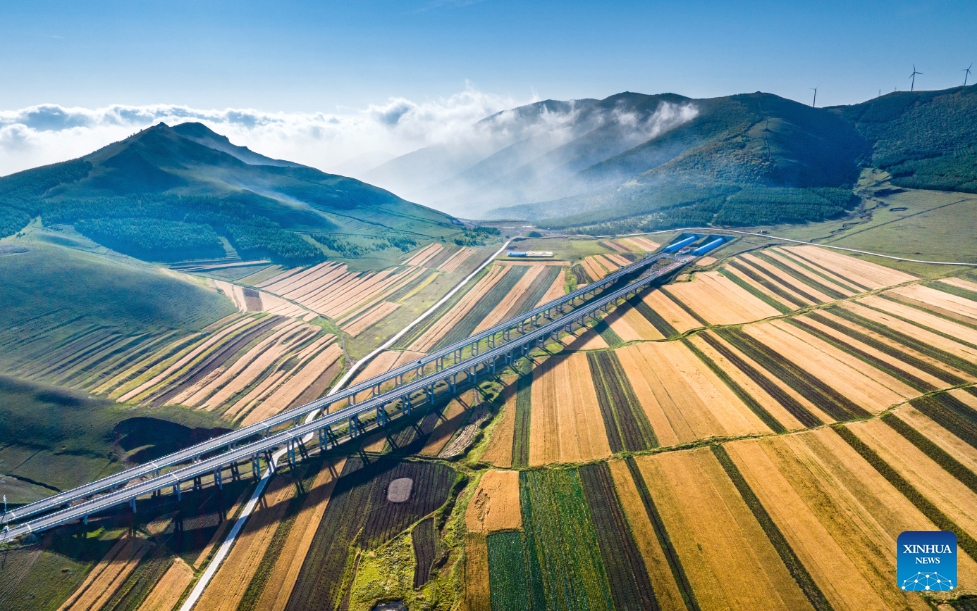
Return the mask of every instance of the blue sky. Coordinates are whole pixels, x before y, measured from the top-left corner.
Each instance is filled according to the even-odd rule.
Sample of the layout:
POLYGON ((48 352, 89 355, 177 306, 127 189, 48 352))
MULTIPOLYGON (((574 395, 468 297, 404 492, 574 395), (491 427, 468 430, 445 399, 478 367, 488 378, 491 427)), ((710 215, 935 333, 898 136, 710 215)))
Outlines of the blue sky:
POLYGON ((0 3, 0 175, 83 155, 160 121, 198 120, 259 152, 354 176, 384 160, 430 144, 450 141, 489 114, 539 99, 601 98, 623 91, 709 97, 762 90, 807 103, 819 85, 818 106, 858 102, 897 87, 907 89, 913 64, 921 71, 918 87, 936 89, 960 85, 964 67, 977 59, 977 4, 974 0, 725 2, 437 0, 354 0, 350 2, 279 0, 275 2, 180 0, 8 0, 0 3))
POLYGON ((455 94, 470 82, 480 90, 519 99, 601 97, 624 90, 652 93, 670 91, 696 97, 762 90, 801 100, 809 98, 808 88, 820 85, 819 98, 827 104, 856 102, 896 86, 906 88, 913 63, 924 73, 919 86, 940 89, 963 81, 961 69, 977 58, 977 4, 972 1, 858 2, 537 2, 424 0, 335 2, 292 0, 266 2, 30 0, 0 3, 1 109, 13 109, 43 103, 90 107, 112 104, 183 104, 199 107, 248 107, 271 111, 310 112, 362 107, 397 95, 417 101, 455 94))

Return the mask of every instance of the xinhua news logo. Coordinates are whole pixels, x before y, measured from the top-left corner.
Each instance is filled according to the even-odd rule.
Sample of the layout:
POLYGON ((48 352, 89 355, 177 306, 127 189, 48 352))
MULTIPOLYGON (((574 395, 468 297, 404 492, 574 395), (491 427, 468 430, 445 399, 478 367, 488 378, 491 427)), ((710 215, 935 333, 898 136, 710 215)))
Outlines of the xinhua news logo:
POLYGON ((906 531, 899 535, 897 542, 897 579, 899 587, 906 591, 948 591, 954 589, 957 583, 957 541, 955 533, 942 531, 906 531))

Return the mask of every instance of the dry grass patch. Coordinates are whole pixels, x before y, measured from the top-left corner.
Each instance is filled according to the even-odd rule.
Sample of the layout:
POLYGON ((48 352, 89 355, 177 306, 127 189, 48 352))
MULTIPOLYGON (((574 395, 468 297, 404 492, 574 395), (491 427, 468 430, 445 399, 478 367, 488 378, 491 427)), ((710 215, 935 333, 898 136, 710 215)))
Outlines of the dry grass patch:
POLYGON ((468 506, 466 514, 466 526, 469 531, 488 534, 496 531, 515 530, 522 528, 522 517, 519 493, 519 471, 509 471, 490 470, 483 475, 468 506))
POLYGON ((668 286, 669 292, 711 324, 738 324, 780 315, 778 311, 754 296, 717 272, 701 272, 696 274, 691 282, 675 283, 668 286))
POLYGON ((141 605, 138 611, 171 611, 181 597, 183 593, 193 580, 194 576, 193 569, 178 556, 141 605))
POLYGON ((467 532, 465 540, 465 563, 464 588, 465 602, 468 611, 491 611, 491 596, 489 576, 489 565, 487 539, 484 534, 476 532, 467 532))
POLYGON ((530 467, 549 463, 580 462, 609 457, 611 453, 590 372, 586 354, 574 353, 566 357, 555 357, 545 362, 534 370, 530 432, 530 467))
POLYGON ((671 539, 678 553, 697 599, 703 609, 812 609, 811 605, 790 574, 759 524, 716 458, 708 447, 689 451, 668 453, 636 459, 671 539))

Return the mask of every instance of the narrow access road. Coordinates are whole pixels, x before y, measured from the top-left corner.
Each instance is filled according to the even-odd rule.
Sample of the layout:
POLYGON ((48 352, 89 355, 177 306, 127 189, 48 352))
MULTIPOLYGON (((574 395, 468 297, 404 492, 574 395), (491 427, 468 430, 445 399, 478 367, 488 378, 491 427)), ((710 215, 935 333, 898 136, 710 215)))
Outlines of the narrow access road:
MULTIPOLYGON (((256 507, 274 471, 270 465, 262 475, 255 490, 207 568, 181 607, 179 611, 191 611, 225 559, 244 525, 256 507)), ((383 351, 391 347, 410 330, 432 314, 449 300, 508 247, 511 240, 507 240, 501 247, 427 310, 412 321, 387 341, 352 365, 348 371, 341 377, 327 394, 331 395, 342 389, 361 367, 383 351)), ((275 466, 287 450, 281 449, 273 455, 272 460, 275 466)), ((310 422, 318 415, 318 411, 307 415, 305 422, 310 422)), ((307 442, 311 440, 313 434, 309 434, 302 441, 307 442)))

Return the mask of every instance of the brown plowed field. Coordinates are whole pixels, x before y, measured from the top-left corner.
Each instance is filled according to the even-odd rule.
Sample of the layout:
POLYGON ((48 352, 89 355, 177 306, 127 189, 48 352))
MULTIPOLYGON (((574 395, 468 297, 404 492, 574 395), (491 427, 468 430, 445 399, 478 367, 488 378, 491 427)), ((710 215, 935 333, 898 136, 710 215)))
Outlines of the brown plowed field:
POLYGON ((106 603, 132 572, 146 553, 154 546, 145 539, 133 537, 123 537, 110 550, 106 555, 91 571, 82 584, 59 609, 59 611, 86 611, 99 608, 106 603))
POLYGON ((241 424, 245 426, 276 414, 286 409, 312 384, 317 380, 322 373, 337 363, 342 354, 342 348, 337 344, 332 344, 320 352, 303 367, 294 374, 256 409, 249 413, 241 424))
POLYGON ((710 449, 702 448, 690 451, 673 452, 636 459, 697 599, 703 609, 772 609, 799 610, 812 608, 752 513, 710 449))
POLYGON ((566 357, 547 362, 534 370, 530 432, 530 466, 562 462, 580 462, 609 457, 611 453, 590 372, 586 356, 578 352, 566 357))

